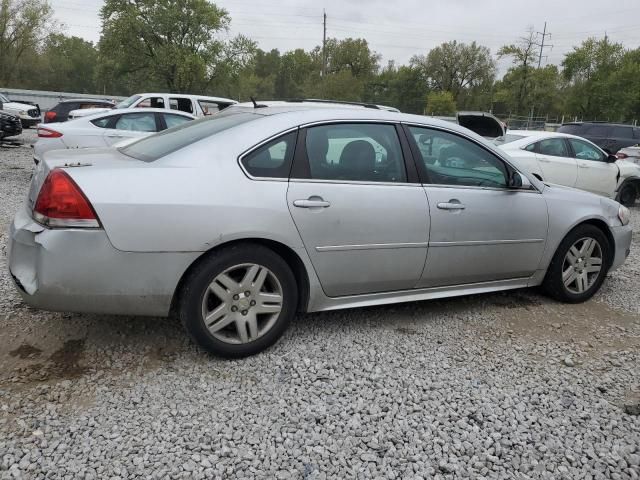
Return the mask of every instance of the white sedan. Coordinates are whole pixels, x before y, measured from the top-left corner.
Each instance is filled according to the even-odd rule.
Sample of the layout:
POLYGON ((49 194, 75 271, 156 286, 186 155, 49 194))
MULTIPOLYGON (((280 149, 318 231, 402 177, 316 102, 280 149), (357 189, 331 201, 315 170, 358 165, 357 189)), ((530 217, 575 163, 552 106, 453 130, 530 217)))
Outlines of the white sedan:
POLYGON ((178 111, 164 111, 152 108, 136 108, 128 109, 112 110, 62 123, 40 125, 38 129, 38 140, 34 147, 34 160, 36 164, 40 162, 44 153, 50 150, 107 147, 131 139, 141 138, 195 119, 193 115, 178 111))
POLYGON ((546 182, 568 186, 588 191, 614 199, 627 206, 634 204, 640 192, 640 165, 619 159, 614 155, 610 155, 588 140, 572 135, 552 132, 513 130, 496 140, 496 144, 513 158, 517 160, 521 167, 546 182))

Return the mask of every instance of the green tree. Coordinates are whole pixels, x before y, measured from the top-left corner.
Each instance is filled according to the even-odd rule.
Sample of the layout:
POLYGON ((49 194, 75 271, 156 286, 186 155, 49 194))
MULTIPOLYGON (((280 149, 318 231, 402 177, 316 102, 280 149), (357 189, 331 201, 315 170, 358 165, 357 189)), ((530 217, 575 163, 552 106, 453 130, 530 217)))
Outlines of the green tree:
POLYGON ((99 44, 102 71, 112 71, 114 75, 111 80, 115 82, 120 77, 124 79, 120 87, 133 89, 137 87, 162 86, 172 92, 204 92, 219 86, 224 81, 230 81, 246 63, 255 48, 256 44, 242 37, 227 43, 216 37, 229 26, 230 18, 225 10, 206 0, 106 0, 101 10, 103 25, 103 34, 99 44))
POLYGON ((460 43, 454 40, 443 44, 430 50, 426 56, 414 56, 411 61, 412 65, 422 69, 423 73, 431 89, 450 92, 456 101, 466 98, 465 91, 472 89, 476 90, 482 86, 492 85, 495 75, 495 64, 487 47, 477 45, 475 41, 470 44, 460 43))
POLYGON ((452 93, 447 91, 434 91, 427 95, 426 111, 425 113, 429 115, 436 115, 441 116, 454 115, 456 112, 456 104, 452 93))
POLYGON ((317 66, 310 55, 302 49, 298 49, 286 53, 281 56, 279 69, 275 81, 275 86, 274 90, 275 98, 282 99, 286 99, 301 98, 305 96, 305 81, 318 72, 317 66))
POLYGON ((52 34, 46 39, 40 60, 39 89, 58 91, 66 91, 80 93, 93 93, 97 90, 94 84, 94 73, 97 63, 97 51, 93 44, 75 36, 69 37, 62 34, 52 34))
POLYGON ((15 84, 22 77, 21 72, 24 65, 21 61, 24 57, 36 58, 37 49, 55 24, 51 19, 52 10, 47 0, 0 0, 0 84, 7 85, 15 84))
POLYGON ((621 68, 625 54, 624 47, 618 43, 610 43, 607 39, 597 40, 593 38, 589 38, 571 52, 566 54, 562 63, 564 78, 570 83, 568 103, 571 113, 590 119, 617 117, 619 113, 619 95, 623 92, 611 90, 610 80, 613 73, 621 68))
POLYGON ((364 100, 371 103, 393 106, 404 112, 419 114, 424 113, 424 100, 429 90, 426 80, 421 69, 411 66, 397 66, 391 60, 367 85, 364 100))
POLYGON ((513 75, 513 81, 509 83, 513 89, 513 109, 516 114, 529 114, 526 105, 528 102, 527 98, 532 88, 531 72, 538 56, 537 51, 536 35, 531 29, 527 36, 521 37, 517 43, 503 46, 498 52, 498 58, 511 57, 513 61, 513 67, 509 70, 513 75))

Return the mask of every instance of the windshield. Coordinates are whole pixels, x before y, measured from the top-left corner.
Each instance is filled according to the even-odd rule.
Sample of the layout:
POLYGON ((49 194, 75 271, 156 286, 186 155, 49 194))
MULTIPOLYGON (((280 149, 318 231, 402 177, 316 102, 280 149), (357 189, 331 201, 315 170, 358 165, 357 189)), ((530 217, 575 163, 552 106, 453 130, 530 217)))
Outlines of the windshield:
POLYGON ((7 103, 11 102, 10 101, 8 98, 1 94, 0 95, 0 102, 7 103))
POLYGON ((128 108, 142 96, 138 95, 133 95, 122 101, 117 104, 116 104, 115 108, 120 109, 124 108, 128 108))
POLYGON ((183 124, 142 139, 130 145, 118 149, 122 154, 147 162, 151 162, 201 140, 250 121, 251 121, 262 117, 254 113, 235 112, 223 113, 218 114, 183 124))
POLYGON ((501 145, 519 140, 526 137, 524 135, 508 134, 498 137, 494 140, 494 144, 499 145, 501 145))

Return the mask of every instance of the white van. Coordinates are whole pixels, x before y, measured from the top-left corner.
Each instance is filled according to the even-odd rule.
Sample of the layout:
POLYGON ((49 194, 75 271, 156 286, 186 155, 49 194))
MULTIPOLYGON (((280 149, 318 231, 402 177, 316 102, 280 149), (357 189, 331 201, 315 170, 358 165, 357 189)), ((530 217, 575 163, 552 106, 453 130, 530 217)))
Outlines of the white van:
MULTIPOLYGON (((114 108, 156 108, 182 111, 200 117, 213 114, 229 106, 237 103, 236 101, 226 98, 184 94, 160 93, 142 93, 133 95, 117 104, 114 108)), ((101 113, 110 110, 106 108, 91 108, 85 109, 74 110, 69 113, 69 120, 97 113, 101 113)))

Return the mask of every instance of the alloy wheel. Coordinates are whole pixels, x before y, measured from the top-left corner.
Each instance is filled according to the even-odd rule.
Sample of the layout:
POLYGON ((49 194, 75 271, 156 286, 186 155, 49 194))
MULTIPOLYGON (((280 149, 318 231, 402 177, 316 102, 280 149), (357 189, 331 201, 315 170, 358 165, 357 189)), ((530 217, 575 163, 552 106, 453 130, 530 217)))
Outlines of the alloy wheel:
POLYGON ((266 334, 276 322, 283 308, 283 294, 282 287, 277 277, 266 267, 252 263, 248 263, 230 267, 215 277, 205 292, 202 301, 202 318, 208 331, 217 339, 226 343, 235 344, 243 344, 252 342, 266 334))
POLYGON ((562 280, 565 287, 569 292, 576 294, 582 294, 594 285, 598 278, 603 266, 603 258, 602 249, 600 243, 593 238, 585 237, 576 241, 569 249, 565 256, 562 268, 562 280))

